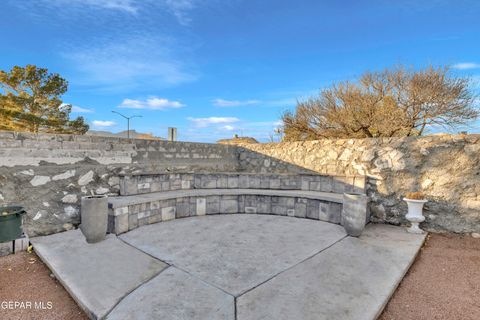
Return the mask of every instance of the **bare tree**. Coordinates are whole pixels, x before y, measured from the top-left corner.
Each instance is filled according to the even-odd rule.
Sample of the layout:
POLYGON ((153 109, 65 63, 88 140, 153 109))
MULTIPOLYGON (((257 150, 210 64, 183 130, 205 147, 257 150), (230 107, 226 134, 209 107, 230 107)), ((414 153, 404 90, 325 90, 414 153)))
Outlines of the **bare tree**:
POLYGON ((447 67, 435 68, 431 66, 419 71, 399 66, 379 72, 368 72, 363 74, 357 82, 343 82, 321 91, 319 96, 297 103, 295 113, 287 112, 282 116, 284 136, 284 140, 307 140, 323 138, 355 138, 409 136, 422 135, 428 127, 435 125, 450 128, 467 124, 478 117, 479 111, 474 106, 475 97, 470 89, 470 78, 452 77, 447 67))

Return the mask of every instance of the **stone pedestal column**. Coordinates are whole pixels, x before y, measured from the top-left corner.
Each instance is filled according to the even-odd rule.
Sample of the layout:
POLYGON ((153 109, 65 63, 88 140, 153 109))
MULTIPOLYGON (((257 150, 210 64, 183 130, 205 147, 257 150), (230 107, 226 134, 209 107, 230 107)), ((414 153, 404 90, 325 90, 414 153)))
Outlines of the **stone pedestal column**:
POLYGON ((342 223, 348 235, 356 237, 360 236, 364 229, 367 221, 367 209, 368 197, 364 194, 344 193, 343 198, 342 223))
POLYGON ((108 205, 107 196, 101 195, 97 195, 95 196, 86 196, 81 198, 81 223, 80 228, 88 243, 95 243, 104 240, 106 235, 108 223, 108 205))

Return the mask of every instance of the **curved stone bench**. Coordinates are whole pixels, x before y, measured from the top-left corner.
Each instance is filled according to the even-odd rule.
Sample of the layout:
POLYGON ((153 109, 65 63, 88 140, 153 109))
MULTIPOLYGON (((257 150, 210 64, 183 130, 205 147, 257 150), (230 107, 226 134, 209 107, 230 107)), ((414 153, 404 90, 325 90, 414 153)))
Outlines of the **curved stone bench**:
POLYGON ((190 189, 184 190, 158 192, 109 198, 109 233, 121 234, 143 225, 185 217, 215 214, 251 213, 280 215, 319 220, 340 224, 343 198, 343 193, 339 193, 299 190, 242 189, 190 189))

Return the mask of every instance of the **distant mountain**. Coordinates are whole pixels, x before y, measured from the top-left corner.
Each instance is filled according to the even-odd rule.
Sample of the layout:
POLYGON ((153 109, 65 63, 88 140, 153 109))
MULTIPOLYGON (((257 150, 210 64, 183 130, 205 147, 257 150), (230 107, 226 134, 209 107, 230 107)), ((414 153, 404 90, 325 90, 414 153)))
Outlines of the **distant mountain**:
MULTIPOLYGON (((125 130, 117 133, 107 132, 109 131, 103 131, 89 130, 85 135, 98 136, 108 137, 127 138, 129 133, 125 130)), ((130 130, 130 138, 137 139, 159 140, 165 140, 165 139, 161 137, 157 137, 150 133, 141 133, 137 132, 134 130, 130 130)))

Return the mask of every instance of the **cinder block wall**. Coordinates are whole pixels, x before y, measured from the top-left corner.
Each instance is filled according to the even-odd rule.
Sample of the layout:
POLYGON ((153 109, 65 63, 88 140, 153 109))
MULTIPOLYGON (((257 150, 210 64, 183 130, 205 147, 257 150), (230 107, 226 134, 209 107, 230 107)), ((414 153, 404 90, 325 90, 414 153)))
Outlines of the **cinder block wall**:
POLYGON ((373 221, 400 224, 406 223, 404 217, 408 208, 402 199, 408 191, 423 191, 429 201, 425 211, 426 221, 422 226, 430 231, 480 232, 480 135, 474 135, 432 135, 421 137, 375 139, 346 139, 260 144, 245 144, 239 150, 239 164, 240 170, 252 172, 277 172, 308 171, 331 175, 367 175, 367 192, 371 199, 370 207, 373 221))

